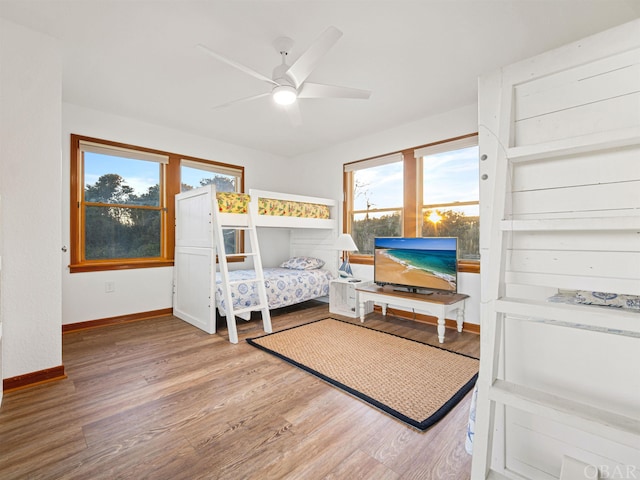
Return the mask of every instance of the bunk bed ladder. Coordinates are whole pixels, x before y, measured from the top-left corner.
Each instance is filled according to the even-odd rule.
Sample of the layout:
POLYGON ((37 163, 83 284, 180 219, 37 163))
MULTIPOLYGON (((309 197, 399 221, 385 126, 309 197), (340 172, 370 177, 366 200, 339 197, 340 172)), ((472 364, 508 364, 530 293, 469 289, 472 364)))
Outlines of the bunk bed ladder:
MULTIPOLYGON (((585 232, 620 231, 640 232, 640 216, 632 215, 625 218, 590 218, 568 219, 558 222, 553 219, 539 219, 534 222, 503 220, 492 231, 489 255, 489 281, 487 287, 491 299, 482 304, 482 343, 474 442, 472 479, 527 479, 502 467, 502 472, 491 469, 496 447, 493 436, 496 431, 496 416, 504 413, 504 408, 510 407, 555 421, 636 449, 640 444, 640 419, 592 406, 575 399, 565 398, 499 378, 506 367, 502 347, 506 322, 540 322, 557 327, 588 330, 610 334, 608 330, 615 326, 617 335, 640 338, 640 327, 637 313, 583 306, 557 304, 540 301, 511 298, 506 294, 508 280, 506 251, 511 243, 513 232, 548 232, 570 230, 585 232)), ((506 205, 509 192, 505 187, 510 181, 511 159, 504 158, 496 170, 496 183, 494 193, 499 205, 506 205)), ((575 468, 576 460, 565 455, 562 466, 563 471, 575 468)), ((585 464, 583 470, 593 473, 595 467, 585 464)), ((562 474, 559 479, 584 477, 566 477, 562 474)))
POLYGON ((249 314, 253 311, 261 311, 264 331, 268 333, 272 333, 272 328, 261 258, 259 249, 257 233, 254 217, 257 213, 253 204, 249 204, 245 225, 224 225, 221 216, 217 202, 214 194, 214 204, 212 209, 218 261, 222 281, 222 285, 229 339, 231 343, 238 343, 238 337, 235 316, 243 314, 249 314), (234 308, 231 286, 236 282, 230 281, 228 263, 227 259, 234 257, 252 257, 255 277, 250 279, 243 279, 241 283, 255 283, 259 299, 257 304, 241 308, 234 308), (227 254, 224 242, 224 232, 229 230, 246 232, 245 239, 245 252, 239 253, 227 254))
MULTIPOLYGON (((522 291, 529 286, 572 290, 576 288, 631 294, 640 290, 640 272, 636 271, 639 247, 636 240, 626 240, 640 232, 640 198, 635 189, 630 195, 625 189, 629 182, 638 182, 638 173, 614 173, 607 178, 611 185, 597 210, 579 206, 583 210, 564 208, 523 201, 524 172, 536 171, 540 179, 535 187, 552 193, 563 186, 557 179, 571 169, 562 162, 582 161, 589 174, 570 184, 566 190, 586 192, 599 181, 592 165, 600 156, 629 162, 633 151, 640 152, 640 126, 636 112, 634 127, 589 132, 582 136, 571 137, 571 129, 564 139, 514 147, 515 128, 525 129, 513 119, 528 97, 515 91, 540 77, 546 86, 535 91, 549 91, 552 80, 563 88, 564 77, 545 76, 544 61, 538 58, 532 67, 526 62, 480 80, 479 136, 481 168, 481 205, 485 205, 485 232, 481 233, 483 288, 481 304, 481 357, 473 445, 472 480, 547 478, 567 479, 600 478, 597 466, 587 464, 588 454, 578 461, 567 454, 578 450, 577 446, 564 444, 566 450, 554 452, 562 463, 543 472, 506 456, 510 439, 505 436, 506 417, 511 413, 525 413, 602 440, 620 445, 625 452, 640 451, 640 420, 639 416, 589 404, 592 400, 570 395, 569 388, 562 394, 552 394, 542 381, 535 386, 524 384, 529 378, 512 374, 515 368, 510 362, 516 358, 507 329, 545 324, 553 331, 560 327, 569 335, 580 338, 578 330, 587 330, 629 346, 628 337, 640 338, 640 320, 637 313, 609 307, 554 303, 522 291), (612 251, 615 256, 601 258, 626 258, 607 269, 594 261, 581 271, 571 253, 579 254, 581 246, 569 245, 569 239, 579 237, 590 244, 590 256, 612 251), (552 255, 527 258, 544 235, 553 237, 555 249, 552 255), (601 238, 625 239, 625 247, 604 244, 601 238)), ((623 53, 609 60, 615 66, 603 65, 603 73, 631 71, 623 53)), ((568 52, 589 51, 585 46, 567 46, 568 52)), ((617 93, 607 97, 598 91, 605 101, 615 102, 617 93)), ((558 69, 562 62, 552 55, 552 67, 558 69)), ((633 52, 637 71, 640 48, 633 52)), ((589 68, 598 73, 601 65, 594 62, 589 68)), ((576 59, 577 69, 589 63, 583 59, 581 64, 576 59)), ((620 35, 623 46, 632 40, 620 35)), ((546 125, 544 119, 536 118, 536 124, 546 125)), ((611 168, 629 172, 619 165, 611 168)), ((560 102, 564 96, 558 95, 554 101, 560 102)))

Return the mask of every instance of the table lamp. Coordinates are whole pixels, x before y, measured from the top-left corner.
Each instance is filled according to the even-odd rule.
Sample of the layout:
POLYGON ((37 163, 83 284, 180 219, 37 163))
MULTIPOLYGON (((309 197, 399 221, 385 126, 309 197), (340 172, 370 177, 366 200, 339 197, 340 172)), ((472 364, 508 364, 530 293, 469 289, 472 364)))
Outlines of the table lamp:
POLYGON ((334 248, 340 251, 343 251, 343 260, 342 264, 338 270, 339 275, 344 278, 352 277, 353 273, 351 267, 349 263, 348 253, 353 251, 357 251, 358 249, 353 239, 350 234, 345 234, 338 235, 338 237, 335 243, 334 248))

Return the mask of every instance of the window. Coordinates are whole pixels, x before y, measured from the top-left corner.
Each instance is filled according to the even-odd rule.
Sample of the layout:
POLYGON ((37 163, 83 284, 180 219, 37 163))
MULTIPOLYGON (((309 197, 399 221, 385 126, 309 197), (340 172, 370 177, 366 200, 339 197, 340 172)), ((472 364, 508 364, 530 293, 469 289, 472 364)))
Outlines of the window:
POLYGON ((416 150, 414 154, 421 164, 422 174, 422 202, 420 219, 421 223, 420 230, 421 236, 458 237, 459 259, 479 260, 479 150, 476 136, 416 150))
POLYGON ((479 272, 479 198, 478 177, 479 167, 477 133, 458 138, 406 150, 398 153, 345 164, 344 169, 345 191, 345 228, 353 237, 360 251, 350 257, 352 263, 373 263, 373 238, 384 236, 454 236, 459 238, 459 270, 464 271, 479 272))
POLYGON ((71 135, 71 272, 164 266, 171 266, 173 262, 174 234, 174 197, 181 189, 181 184, 187 189, 214 182, 220 190, 243 191, 243 168, 199 159, 185 159, 181 156, 165 152, 91 138, 71 135))
POLYGON ((351 208, 348 222, 350 232, 361 254, 372 255, 374 250, 373 241, 375 237, 394 236, 402 236, 403 192, 403 166, 402 155, 398 154, 374 159, 357 164, 357 169, 354 164, 346 165, 345 171, 350 174, 351 208))

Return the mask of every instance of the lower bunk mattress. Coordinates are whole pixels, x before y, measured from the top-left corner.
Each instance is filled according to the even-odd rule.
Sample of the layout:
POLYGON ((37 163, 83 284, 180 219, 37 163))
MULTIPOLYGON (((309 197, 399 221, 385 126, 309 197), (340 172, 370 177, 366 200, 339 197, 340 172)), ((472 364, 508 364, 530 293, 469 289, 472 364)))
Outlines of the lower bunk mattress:
MULTIPOLYGON (((279 308, 299 303, 319 297, 328 296, 330 280, 334 278, 331 272, 323 269, 299 270, 284 268, 263 268, 269 309, 279 308)), ((255 278, 255 270, 235 270, 229 272, 231 282, 240 281, 231 285, 231 293, 235 310, 259 304, 259 299, 256 282, 242 282, 242 280, 249 280, 255 278)), ((226 316, 226 311, 223 292, 221 274, 216 272, 216 305, 221 316, 226 316)), ((242 318, 249 318, 249 314, 244 315, 238 315, 242 318)))

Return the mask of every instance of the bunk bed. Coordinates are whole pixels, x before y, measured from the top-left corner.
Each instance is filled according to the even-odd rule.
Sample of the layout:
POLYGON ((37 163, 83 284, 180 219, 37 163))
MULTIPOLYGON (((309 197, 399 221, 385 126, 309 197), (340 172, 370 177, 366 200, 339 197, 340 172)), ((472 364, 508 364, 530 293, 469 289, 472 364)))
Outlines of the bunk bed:
MULTIPOLYGON (((229 321, 227 297, 232 304, 231 311, 247 321, 252 311, 259 310, 261 290, 265 292, 268 309, 280 308, 328 295, 330 280, 337 275, 338 253, 333 247, 337 233, 337 209, 335 200, 253 189, 247 194, 218 192, 210 185, 176 195, 176 236, 173 301, 174 315, 208 333, 216 333, 216 310, 227 319, 230 330, 230 341, 236 343, 235 320, 229 321), (281 259, 269 267, 263 266, 257 239, 261 228, 287 229, 289 240, 288 258, 281 259), (224 262, 216 262, 224 249, 224 242, 216 242, 217 237, 223 238, 224 232, 235 228, 248 230, 244 235, 246 252, 224 253, 224 262), (255 282, 256 276, 265 282, 255 282)), ((264 311, 265 331, 270 331, 270 319, 266 320, 264 311)))

